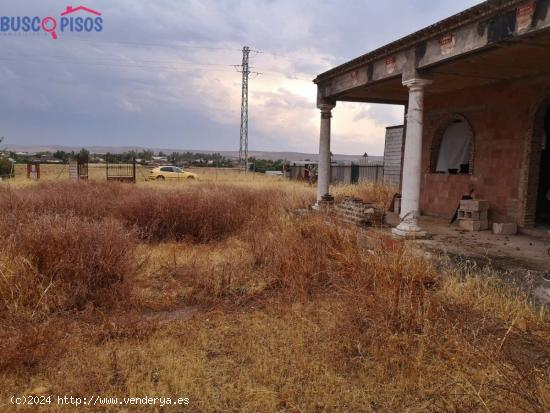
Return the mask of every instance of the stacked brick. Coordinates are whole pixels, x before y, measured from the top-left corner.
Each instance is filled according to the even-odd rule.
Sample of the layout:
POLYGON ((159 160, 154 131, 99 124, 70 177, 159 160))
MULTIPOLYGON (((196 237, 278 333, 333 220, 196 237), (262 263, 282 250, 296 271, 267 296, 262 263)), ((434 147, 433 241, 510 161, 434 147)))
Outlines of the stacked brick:
POLYGON ((489 202, 486 200, 462 200, 460 203, 460 207, 458 212, 459 226, 464 229, 470 231, 480 231, 489 229, 488 216, 489 202))
POLYGON ((318 202, 318 209, 322 212, 327 213, 325 214, 330 214, 334 205, 335 200, 333 196, 326 194, 318 202))
POLYGON ((333 211, 336 218, 347 223, 359 226, 374 226, 372 225, 380 226, 383 222, 383 213, 373 205, 353 197, 346 197, 342 202, 335 205, 333 211))

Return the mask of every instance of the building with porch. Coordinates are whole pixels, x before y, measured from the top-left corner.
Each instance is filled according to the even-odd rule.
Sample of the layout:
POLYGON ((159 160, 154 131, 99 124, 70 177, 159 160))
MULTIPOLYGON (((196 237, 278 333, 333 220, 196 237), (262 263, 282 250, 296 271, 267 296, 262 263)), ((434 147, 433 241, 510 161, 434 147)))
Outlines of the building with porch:
POLYGON ((490 201, 490 221, 517 223, 521 227, 527 228, 550 223, 550 152, 547 148, 546 137, 550 132, 550 0, 489 0, 321 74, 314 81, 318 88, 318 106, 321 117, 318 199, 329 192, 331 113, 338 101, 395 104, 405 106, 405 127, 401 176, 401 222, 394 232, 398 235, 414 237, 423 235, 416 218, 421 214, 443 217, 451 217, 462 196, 473 191, 475 196, 490 201))

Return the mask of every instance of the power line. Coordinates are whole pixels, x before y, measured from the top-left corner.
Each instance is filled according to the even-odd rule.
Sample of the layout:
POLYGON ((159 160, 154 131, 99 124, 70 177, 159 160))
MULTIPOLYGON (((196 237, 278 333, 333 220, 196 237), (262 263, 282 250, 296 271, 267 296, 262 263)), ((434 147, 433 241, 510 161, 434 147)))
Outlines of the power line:
MULTIPOLYGON (((230 51, 242 51, 240 49, 229 47, 224 47, 202 46, 177 43, 150 43, 126 41, 104 40, 100 40, 80 39, 73 35, 63 34, 63 41, 79 42, 93 44, 112 44, 129 45, 147 47, 181 48, 209 50, 230 51)), ((31 33, 2 33, 0 36, 11 37, 15 38, 33 36, 33 37, 42 36, 44 34, 31 33)), ((44 38, 50 39, 50 36, 44 36, 44 38)))
MULTIPOLYGON (((230 51, 242 52, 242 49, 227 47, 204 46, 176 43, 152 43, 127 41, 105 40, 99 40, 81 39, 77 37, 79 35, 69 34, 64 34, 63 39, 65 41, 79 42, 91 44, 115 44, 136 46, 149 47, 179 48, 203 50, 230 51)), ((42 34, 32 33, 1 33, 0 36, 19 38, 19 37, 34 36, 32 37, 42 36, 47 39, 51 38, 42 34)), ((250 49, 250 53, 257 54, 265 54, 290 59, 294 59, 291 57, 283 54, 262 50, 250 49)))
MULTIPOLYGON (((171 61, 125 59, 113 58, 98 58, 93 61, 77 60, 72 56, 68 58, 60 55, 40 55, 8 54, 0 57, 0 61, 12 61, 16 62, 20 60, 37 61, 53 61, 66 64, 111 67, 121 67, 139 69, 158 69, 172 71, 176 71, 183 66, 193 68, 197 68, 201 69, 205 72, 233 72, 230 70, 212 69, 209 67, 214 67, 227 68, 231 67, 236 68, 239 73, 242 73, 242 65, 226 64, 221 63, 205 62, 171 61)), ((249 70, 253 67, 248 66, 249 75, 264 75, 270 77, 282 77, 289 80, 310 81, 311 79, 300 77, 293 74, 268 70, 260 72, 249 70)), ((255 51, 250 50, 249 54, 255 51)))
POLYGON ((280 57, 289 59, 293 59, 289 56, 288 56, 272 52, 265 51, 259 50, 257 50, 253 51, 257 54, 268 54, 276 57, 280 57))
POLYGON ((288 74, 281 72, 273 72, 265 71, 261 73, 265 76, 274 77, 283 77, 289 80, 293 80, 306 81, 310 82, 312 79, 297 76, 288 74))
MULTIPOLYGON (((49 59, 46 57, 13 58, 7 57, 0 57, 0 60, 7 61, 12 61, 16 62, 21 60, 36 61, 41 61, 45 62, 53 60, 59 63, 77 65, 99 66, 108 67, 123 67, 139 69, 163 69, 176 71, 182 67, 175 67, 182 64, 189 67, 202 68, 206 72, 234 72, 234 70, 226 69, 228 70, 218 69, 206 69, 205 64, 195 63, 183 63, 173 64, 172 66, 162 65, 143 65, 127 63, 104 63, 96 62, 74 61, 63 61, 59 59, 49 59)), ((222 65, 227 67, 231 67, 234 65, 222 65)))
MULTIPOLYGON (((79 63, 87 63, 94 64, 98 61, 110 62, 126 64, 132 64, 155 63, 163 65, 180 65, 203 66, 210 66, 233 67, 236 65, 232 64, 226 64, 207 62, 172 61, 152 60, 135 59, 127 58, 129 59, 117 58, 104 58, 101 57, 95 58, 93 62, 80 61, 79 63)), ((78 56, 45 55, 40 55, 32 54, 34 55, 16 54, 7 54, 3 56, 16 58, 21 57, 31 59, 39 58, 44 59, 48 59, 61 60, 65 61, 69 58, 74 58, 78 56)))
POLYGON ((98 41, 72 38, 63 36, 63 40, 66 40, 80 42, 93 44, 96 43, 128 45, 147 47, 153 47, 176 48, 182 48, 202 50, 231 51, 236 51, 240 52, 242 50, 236 48, 226 47, 222 47, 202 46, 192 45, 177 43, 154 43, 132 42, 116 41, 104 40, 98 41))
MULTIPOLYGON (((131 59, 127 60, 112 58, 98 58, 93 61, 82 61, 66 59, 65 56, 55 55, 8 55, 0 56, 0 60, 17 62, 19 60, 38 61, 51 60, 66 64, 87 65, 94 66, 117 67, 163 69, 177 70, 178 66, 183 66, 200 68, 209 67, 230 67, 237 68, 240 74, 240 65, 204 62, 169 61, 147 60, 139 60, 131 59)), ((283 77, 292 80, 300 80, 309 81, 309 79, 282 72, 268 71, 262 71, 263 72, 249 71, 249 74, 260 75, 265 75, 271 77, 283 77)), ((214 70, 210 69, 206 71, 233 72, 230 70, 214 70)), ((249 70, 253 67, 249 66, 249 70)))
MULTIPOLYGON (((125 67, 141 69, 156 68, 173 70, 175 69, 164 65, 199 67, 211 66, 230 67, 240 67, 233 64, 225 64, 206 62, 164 61, 152 60, 142 60, 130 59, 121 63, 119 59, 101 58, 97 58, 92 62, 68 62, 64 60, 64 63, 83 65, 102 66, 125 67), (154 63, 154 65, 142 65, 145 63, 154 63), (98 63, 97 61, 107 62, 105 63, 98 63), (106 64, 111 62, 115 62, 112 64, 106 64)), ((98 40, 80 39, 73 35, 65 35, 63 40, 93 44, 109 43, 113 44, 130 45, 149 47, 185 48, 226 51, 237 51, 242 52, 242 49, 238 49, 229 47, 221 47, 203 46, 175 43, 168 44, 158 43, 130 42, 109 40, 98 40)), ((249 72, 257 75, 264 74, 270 77, 283 77, 289 80, 294 80, 309 81, 312 79, 300 77, 295 75, 282 72, 269 71, 255 72, 249 72)), ((290 59, 294 59, 282 54, 261 50, 249 49, 249 53, 257 55, 265 54, 290 59)), ((28 57, 28 60, 38 58, 49 59, 65 59, 65 56, 56 56, 22 55, 18 54, 16 57, 28 57)), ((9 60, 11 59, 0 58, 0 60, 9 60)), ((225 72, 225 70, 215 70, 221 72, 225 72)), ((4 57, 13 57, 8 55, 4 55, 4 57)), ((21 34, 13 37, 24 36, 21 34)))

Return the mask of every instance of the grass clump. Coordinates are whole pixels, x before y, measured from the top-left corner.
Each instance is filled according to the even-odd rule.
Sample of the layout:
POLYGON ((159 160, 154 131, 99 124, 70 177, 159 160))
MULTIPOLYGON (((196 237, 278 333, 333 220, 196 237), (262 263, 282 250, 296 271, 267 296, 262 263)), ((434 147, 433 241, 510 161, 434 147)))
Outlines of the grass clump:
POLYGON ((3 316, 7 313, 14 316, 29 312, 32 317, 53 312, 84 308, 89 303, 96 305, 105 305, 120 298, 125 280, 136 268, 134 252, 136 244, 136 238, 134 234, 125 230, 119 222, 111 219, 95 222, 72 216, 43 215, 14 225, 0 224, 0 232, 5 244, 4 253, 0 259, 0 308, 3 316))

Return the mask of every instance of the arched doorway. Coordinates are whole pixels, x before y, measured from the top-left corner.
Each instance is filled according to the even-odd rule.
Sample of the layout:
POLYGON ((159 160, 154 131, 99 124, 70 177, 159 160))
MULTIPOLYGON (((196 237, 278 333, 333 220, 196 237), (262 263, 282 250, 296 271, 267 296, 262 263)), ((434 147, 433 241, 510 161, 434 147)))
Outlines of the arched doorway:
POLYGON ((550 105, 546 106, 544 116, 544 130, 542 131, 541 154, 538 189, 537 193, 536 216, 536 224, 540 226, 550 226, 550 105))

